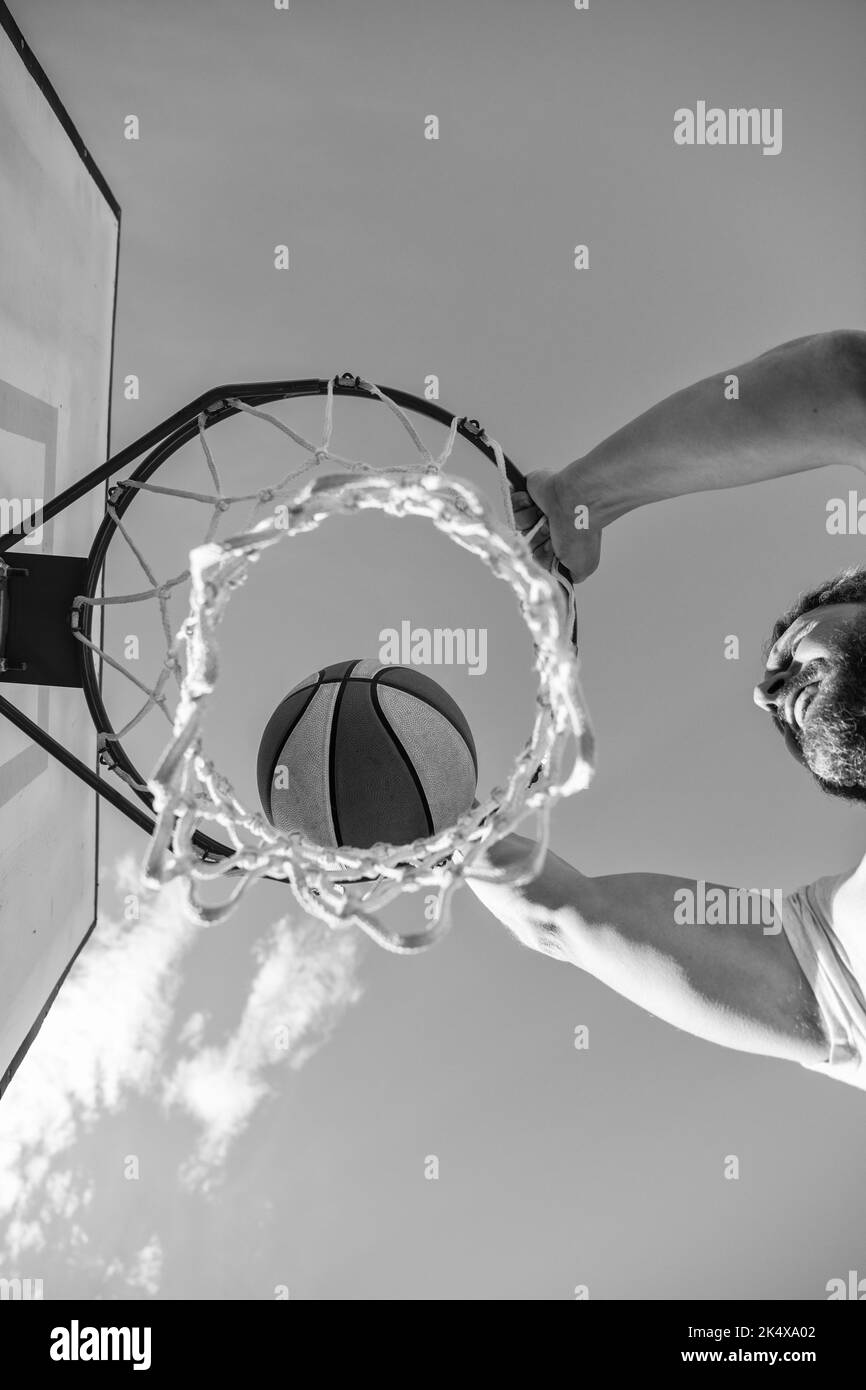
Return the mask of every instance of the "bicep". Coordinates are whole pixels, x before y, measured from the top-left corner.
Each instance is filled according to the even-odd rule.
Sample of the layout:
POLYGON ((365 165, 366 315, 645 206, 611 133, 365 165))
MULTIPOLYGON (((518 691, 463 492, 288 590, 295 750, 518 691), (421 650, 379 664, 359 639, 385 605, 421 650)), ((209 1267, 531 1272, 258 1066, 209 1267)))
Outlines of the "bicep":
POLYGON ((827 1052, 816 1001, 774 913, 752 896, 725 886, 660 874, 636 873, 602 876, 588 880, 582 913, 574 914, 564 905, 558 916, 559 953, 655 1015, 694 1034, 730 1047, 803 1061, 820 1060, 827 1052))

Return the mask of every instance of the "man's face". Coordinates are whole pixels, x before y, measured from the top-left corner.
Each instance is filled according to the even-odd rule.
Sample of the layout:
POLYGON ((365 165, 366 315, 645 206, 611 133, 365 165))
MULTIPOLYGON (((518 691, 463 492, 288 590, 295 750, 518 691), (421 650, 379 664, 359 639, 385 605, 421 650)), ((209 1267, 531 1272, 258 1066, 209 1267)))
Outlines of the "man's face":
POLYGON ((754 698, 759 707, 770 714, 791 753, 806 765, 826 791, 860 800, 866 799, 866 603, 839 603, 816 608, 796 619, 775 643, 768 656, 764 680, 755 687, 754 698))

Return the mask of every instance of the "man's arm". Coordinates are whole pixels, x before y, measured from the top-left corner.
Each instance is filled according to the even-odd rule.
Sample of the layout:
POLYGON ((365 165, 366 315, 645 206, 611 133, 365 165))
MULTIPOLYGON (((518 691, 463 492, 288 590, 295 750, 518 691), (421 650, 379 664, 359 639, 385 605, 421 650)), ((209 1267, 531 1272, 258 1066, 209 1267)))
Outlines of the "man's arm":
MULTIPOLYGON (((588 878, 551 852, 536 879, 521 887, 493 884, 469 877, 465 880, 475 894, 526 946, 580 967, 654 1015, 697 1036, 735 1049, 807 1063, 826 1060, 829 1050, 814 996, 781 929, 765 936, 761 925, 686 925, 675 922, 676 891, 696 889, 695 881, 662 874, 630 873, 588 878)), ((534 846, 530 840, 512 834, 488 851, 488 865, 508 867, 529 862, 534 846)))
MULTIPOLYGON (((866 331, 842 330, 796 339, 689 386, 657 404, 558 473, 530 473, 528 494, 550 523, 550 539, 541 533, 540 563, 551 563, 550 546, 578 583, 597 567, 602 528, 638 507, 690 493, 741 486, 838 463, 866 468, 866 331), (589 508, 590 532, 574 530, 575 507, 589 508), (739 380, 739 398, 726 400, 724 379, 733 373, 739 380)), ((523 530, 535 523, 538 513, 531 509, 519 518, 523 530)))

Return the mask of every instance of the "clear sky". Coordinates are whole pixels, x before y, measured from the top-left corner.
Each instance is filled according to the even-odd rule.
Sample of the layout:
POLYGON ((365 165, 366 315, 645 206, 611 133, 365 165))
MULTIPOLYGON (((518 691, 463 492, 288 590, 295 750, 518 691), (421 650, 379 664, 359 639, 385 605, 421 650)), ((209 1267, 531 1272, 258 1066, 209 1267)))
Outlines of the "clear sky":
MULTIPOLYGON (((866 11, 853 0, 593 0, 582 14, 567 0, 293 0, 286 14, 265 1, 17 0, 16 17, 68 106, 123 207, 114 400, 115 449, 217 382, 354 372, 417 393, 432 372, 448 407, 480 418, 523 469, 560 467, 670 391, 804 333, 864 324, 866 11), (698 102, 784 109, 784 149, 676 147, 672 113, 698 102), (290 245, 291 270, 273 269, 276 244, 290 245), (591 268, 573 269, 573 246, 586 242, 591 268), (122 381, 139 376, 141 400, 124 400, 122 381), (140 140, 123 139, 127 115, 140 117, 140 140), (439 141, 423 139, 428 114, 440 119, 439 141)), ((118 925, 144 845, 110 809, 103 814, 104 925, 0 1109, 0 1163, 15 1172, 8 1269, 45 1277, 46 1297, 272 1298, 279 1285, 298 1298, 569 1299, 580 1284, 595 1298, 822 1298, 827 1280, 863 1263, 863 1094, 780 1063, 727 1052, 670 1029, 571 968, 526 952, 463 890, 449 940, 420 959, 397 959, 301 923, 287 890, 261 885, 229 924, 204 936, 185 926, 169 896, 132 930, 118 925), (723 1163, 739 1156, 740 1181, 724 1181, 723 1163), (277 1028, 288 1028, 289 1050, 273 1053, 277 1028), (590 1028, 589 1050, 573 1046, 578 1026, 590 1028)), ((864 852, 863 815, 820 796, 751 703, 763 638, 798 592, 862 557, 862 539, 826 535, 825 503, 863 482, 843 469, 649 507, 607 533, 600 570, 579 591, 584 681, 597 731, 600 764, 592 790, 556 810, 553 846, 584 871, 655 870, 785 890, 851 864, 864 852), (723 657, 728 636, 740 639, 739 660, 723 657)), ((401 623, 488 628, 487 674, 431 669, 463 706, 479 745, 482 782, 499 778, 527 732, 533 707, 527 643, 507 591, 421 522, 402 525, 378 517, 331 523, 256 572, 226 622, 240 659, 228 669, 211 736, 251 800, 257 734, 284 691, 325 662, 376 653, 380 629, 401 623)), ((189 533, 143 510, 149 544, 168 567, 189 533)), ((267 444, 234 465, 267 468, 267 444)))

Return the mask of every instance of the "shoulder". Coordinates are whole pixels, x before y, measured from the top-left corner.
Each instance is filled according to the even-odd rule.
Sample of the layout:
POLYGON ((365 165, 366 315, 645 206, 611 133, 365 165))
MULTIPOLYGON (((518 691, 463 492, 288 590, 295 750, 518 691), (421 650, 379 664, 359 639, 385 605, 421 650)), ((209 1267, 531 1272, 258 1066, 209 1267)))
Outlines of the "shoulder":
POLYGON ((831 879, 818 881, 828 886, 823 890, 833 927, 837 934, 846 937, 866 937, 866 883, 861 880, 855 872, 850 871, 831 879))

